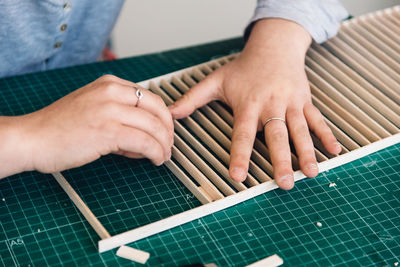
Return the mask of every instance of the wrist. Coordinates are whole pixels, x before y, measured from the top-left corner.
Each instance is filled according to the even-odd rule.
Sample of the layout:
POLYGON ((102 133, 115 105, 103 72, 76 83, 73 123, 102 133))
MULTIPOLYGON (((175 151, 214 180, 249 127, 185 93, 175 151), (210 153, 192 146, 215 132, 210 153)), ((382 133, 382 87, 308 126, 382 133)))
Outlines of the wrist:
POLYGON ((300 25, 294 22, 288 20, 277 18, 269 18, 265 19, 262 19, 256 22, 253 28, 249 38, 243 51, 244 53, 252 52, 276 55, 280 53, 284 57, 288 56, 292 59, 299 58, 297 59, 303 60, 312 40, 311 35, 300 25))
POLYGON ((0 178, 8 176, 25 171, 33 170, 30 163, 31 162, 30 158, 31 158, 29 146, 26 138, 26 134, 24 130, 24 126, 23 121, 24 116, 20 116, 10 117, 5 116, 0 118, 0 160, 1 164, 0 171, 0 178))

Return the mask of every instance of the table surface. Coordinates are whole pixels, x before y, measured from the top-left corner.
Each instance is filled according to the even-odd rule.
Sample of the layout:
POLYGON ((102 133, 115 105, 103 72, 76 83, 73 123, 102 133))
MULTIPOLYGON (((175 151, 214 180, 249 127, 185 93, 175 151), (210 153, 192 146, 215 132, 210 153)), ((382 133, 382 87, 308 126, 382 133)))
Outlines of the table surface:
MULTIPOLYGON (((314 179, 307 179, 297 182, 294 189, 288 192, 279 189, 268 192, 238 205, 131 244, 130 246, 150 252, 149 266, 178 266, 200 262, 207 263, 213 262, 221 266, 242 266, 274 254, 281 256, 285 265, 357 265, 370 266, 381 265, 394 266, 400 259, 400 144, 391 147, 322 174, 314 179)), ((117 257, 114 250, 99 254, 96 249, 99 238, 51 175, 27 172, 0 180, 0 266, 39 266, 136 265, 130 261, 117 257)), ((146 160, 136 160, 110 155, 80 168, 62 172, 109 232, 113 235, 201 205, 165 166, 156 167, 146 160)), ((126 59, 80 66, 0 79, 0 115, 15 115, 28 113, 43 107, 104 74, 111 74, 137 82, 239 51, 244 43, 238 38, 214 43, 126 59)))

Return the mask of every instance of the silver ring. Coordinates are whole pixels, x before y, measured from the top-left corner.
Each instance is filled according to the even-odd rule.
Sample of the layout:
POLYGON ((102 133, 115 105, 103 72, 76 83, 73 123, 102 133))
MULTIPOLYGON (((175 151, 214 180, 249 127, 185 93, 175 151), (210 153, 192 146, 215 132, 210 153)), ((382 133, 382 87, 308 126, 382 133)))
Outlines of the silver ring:
POLYGON ((141 92, 140 88, 136 87, 138 86, 133 86, 134 89, 136 89, 136 93, 135 93, 137 98, 137 102, 135 106, 136 107, 138 107, 140 101, 143 97, 143 93, 141 92))
POLYGON ((272 121, 273 120, 279 120, 286 124, 286 123, 285 119, 278 117, 272 117, 268 119, 264 122, 263 126, 263 130, 264 129, 268 122, 272 121))

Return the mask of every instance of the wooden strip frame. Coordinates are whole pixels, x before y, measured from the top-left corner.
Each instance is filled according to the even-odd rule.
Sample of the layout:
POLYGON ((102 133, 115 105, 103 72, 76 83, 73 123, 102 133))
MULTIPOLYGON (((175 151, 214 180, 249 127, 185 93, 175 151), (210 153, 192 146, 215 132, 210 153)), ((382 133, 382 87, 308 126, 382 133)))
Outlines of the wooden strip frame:
MULTIPOLYGON (((144 226, 113 236, 109 234, 75 191, 60 173, 53 173, 54 177, 101 238, 98 243, 100 253, 138 240, 183 224, 232 206, 276 188, 278 187, 274 181, 267 181, 260 184, 250 175, 248 177, 250 188, 241 183, 237 183, 238 187, 231 183, 239 192, 220 198, 218 188, 211 184, 205 184, 204 175, 192 180, 175 164, 174 160, 184 164, 188 163, 184 157, 182 162, 179 157, 164 163, 174 173, 203 204, 198 207, 144 226), (203 185, 208 186, 212 185, 214 191, 212 198, 209 194, 210 190, 204 190, 203 185), (204 184, 200 186, 195 185, 194 180, 204 184)), ((319 150, 317 155, 323 162, 318 164, 321 173, 365 156, 400 142, 400 132, 393 135, 372 143, 363 136, 363 142, 365 146, 361 147, 352 140, 331 122, 327 121, 333 131, 339 133, 340 138, 347 147, 354 150, 350 152, 346 149, 340 156, 327 160, 326 156, 319 150)), ((202 71, 206 73, 212 71, 211 65, 217 68, 229 62, 236 55, 232 55, 178 71, 139 83, 142 87, 149 88, 166 80, 170 80, 174 77, 181 75, 191 78, 187 73, 192 73, 200 79, 204 78, 202 71)), ((229 125, 225 130, 229 133, 229 126, 232 127, 233 118, 220 104, 212 103, 210 110, 217 112, 229 125), (220 112, 225 113, 226 119, 220 112)), ((324 104, 318 99, 325 96, 318 87, 310 83, 311 89, 318 92, 318 97, 313 96, 313 100, 318 102, 329 114, 330 108, 336 103, 324 104)), ((263 157, 267 154, 266 147, 260 142, 257 149, 263 157)), ((400 6, 393 8, 392 19, 399 19, 400 6)), ((304 179, 305 175, 300 171, 296 171, 294 175, 295 181, 304 179)), ((339 41, 339 45, 350 51, 354 49, 339 41)), ((175 126, 182 131, 185 130, 179 122, 175 121, 175 126)), ((188 173, 197 175, 203 171, 201 168, 188 173)), ((227 186, 226 182, 218 177, 218 181, 227 186)), ((371 141, 377 140, 375 136, 370 136, 371 141)), ((224 165, 222 170, 229 176, 224 165)), ((382 12, 391 12, 390 8, 382 12)), ((197 122, 193 120, 193 124, 198 126, 197 122)), ((333 43, 338 41, 330 41, 328 45, 333 43)), ((382 89, 387 89, 385 83, 382 89)), ((173 101, 167 95, 168 101, 173 101)), ((357 63, 356 68, 362 67, 357 63)), ((182 151, 175 147, 175 151, 182 151)), ((340 50, 335 51, 340 55, 340 50)), ((370 66, 373 70, 377 67, 370 66)), ((367 77, 371 74, 368 70, 367 77)), ((338 117, 337 122, 342 121, 338 117)), ((257 141, 254 146, 257 147, 257 141)))
MULTIPOLYGON (((198 207, 150 224, 101 240, 98 243, 99 247, 98 248, 100 253, 104 252, 123 245, 136 241, 172 228, 208 215, 235 205, 252 198, 277 188, 278 187, 274 181, 270 181, 253 187, 246 190, 224 198, 198 207)), ((398 143, 400 143, 400 134, 396 134, 376 142, 318 164, 320 172, 323 172, 353 161, 380 150, 398 143)), ((294 174, 295 182, 305 178, 305 175, 300 171, 296 171, 294 174)))

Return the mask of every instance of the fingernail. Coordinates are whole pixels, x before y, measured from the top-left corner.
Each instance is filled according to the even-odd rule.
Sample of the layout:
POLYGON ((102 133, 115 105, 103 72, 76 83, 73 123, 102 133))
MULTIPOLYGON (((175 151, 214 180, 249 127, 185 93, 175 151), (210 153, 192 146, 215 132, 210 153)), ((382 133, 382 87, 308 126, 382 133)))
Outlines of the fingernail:
POLYGON ((292 188, 294 184, 294 180, 293 175, 289 174, 285 174, 287 175, 281 176, 282 177, 278 178, 280 187, 283 189, 287 190, 292 188))
POLYGON ((247 173, 244 169, 236 167, 235 167, 231 169, 231 175, 234 180, 240 181, 244 181, 246 178, 247 173))
POLYGON ((311 163, 307 165, 307 168, 310 170, 318 170, 318 168, 317 164, 313 163, 311 163))

